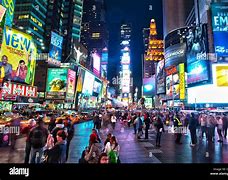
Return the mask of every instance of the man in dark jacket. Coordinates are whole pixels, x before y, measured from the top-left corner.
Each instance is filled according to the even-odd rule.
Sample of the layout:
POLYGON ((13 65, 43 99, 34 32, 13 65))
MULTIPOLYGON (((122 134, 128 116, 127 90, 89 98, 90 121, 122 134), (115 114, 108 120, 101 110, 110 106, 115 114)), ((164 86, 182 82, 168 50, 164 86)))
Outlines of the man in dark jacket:
POLYGON ((42 155, 43 155, 43 149, 46 144, 47 139, 48 135, 49 134, 47 129, 44 127, 44 123, 42 118, 39 118, 37 123, 38 125, 37 127, 33 128, 29 134, 28 140, 31 145, 31 156, 30 163, 40 163, 42 155), (38 157, 35 156, 37 156, 38 153, 38 157), (37 160, 35 159, 37 158, 37 160))
POLYGON ((191 113, 191 116, 189 124, 189 128, 191 136, 191 142, 192 140, 191 146, 194 147, 196 145, 197 141, 196 131, 198 123, 198 122, 197 118, 196 118, 194 113, 191 113))
POLYGON ((228 114, 224 114, 223 119, 222 117, 223 123, 223 129, 224 137, 225 139, 227 135, 228 123, 228 114))
POLYGON ((149 113, 145 113, 144 117, 145 129, 145 139, 148 139, 148 132, 150 125, 150 120, 149 113))

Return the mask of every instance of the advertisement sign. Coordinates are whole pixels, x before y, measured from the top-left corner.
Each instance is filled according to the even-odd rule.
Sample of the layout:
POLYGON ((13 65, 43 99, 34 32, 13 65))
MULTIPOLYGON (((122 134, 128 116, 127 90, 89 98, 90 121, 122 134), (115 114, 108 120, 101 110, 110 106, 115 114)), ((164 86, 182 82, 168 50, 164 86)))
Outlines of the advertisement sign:
POLYGON ((227 72, 226 70, 222 72, 219 70, 223 69, 223 66, 227 66, 227 64, 213 64, 212 67, 213 80, 213 84, 209 84, 195 87, 189 88, 188 89, 188 103, 192 104, 207 103, 214 103, 227 104, 228 102, 228 98, 227 94, 228 90, 228 86, 218 86, 219 84, 223 84, 223 80, 227 80, 227 72), (219 76, 217 73, 218 71, 220 75, 223 74, 222 76, 219 76), (220 80, 221 77, 225 77, 221 79, 220 80))
POLYGON ((226 64, 220 66, 216 66, 216 74, 217 86, 220 87, 228 87, 228 64, 224 65, 226 64))
POLYGON ((74 96, 75 88, 76 72, 70 69, 68 69, 67 84, 67 97, 72 97, 74 96))
POLYGON ((160 60, 157 64, 156 71, 156 79, 157 85, 156 90, 157 88, 157 94, 160 94, 165 93, 165 73, 164 64, 164 60, 161 61, 160 60))
POLYGON ((28 85, 14 83, 4 82, 3 87, 2 93, 4 96, 7 95, 12 95, 26 97, 37 97, 37 87, 33 86, 26 86, 28 85))
POLYGON ((6 11, 6 8, 1 5, 0 6, 0 22, 2 22, 4 16, 6 11))
POLYGON ((182 44, 177 44, 169 47, 165 49, 165 68, 169 67, 170 66, 175 66, 181 63, 185 63, 186 59, 186 44, 184 43, 180 43, 182 44))
POLYGON ((99 94, 101 90, 102 85, 100 81, 99 83, 98 80, 95 80, 93 86, 93 92, 99 94))
POLYGON ((11 113, 12 109, 12 102, 8 101, 0 101, 0 111, 10 111, 11 113))
POLYGON ((180 77, 179 82, 180 80, 179 84, 180 94, 180 99, 183 100, 185 99, 185 68, 184 63, 183 63, 179 65, 179 79, 180 77))
POLYGON ((108 49, 106 48, 105 47, 102 51, 101 64, 108 64, 108 49))
POLYGON ((76 92, 82 92, 84 78, 85 72, 82 68, 79 68, 78 70, 77 79, 77 83, 76 92))
POLYGON ((217 56, 222 57, 227 57, 228 55, 228 40, 227 42, 228 36, 228 3, 213 3, 211 4, 212 18, 212 24, 214 39, 214 43, 215 53, 217 53, 217 56))
POLYGON ((148 97, 156 96, 155 95, 156 91, 155 84, 155 76, 154 76, 150 78, 144 78, 143 81, 143 96, 148 97))
POLYGON ((4 68, 4 71, 1 71, 1 75, 4 79, 5 80, 9 80, 17 82, 26 83, 32 85, 33 85, 35 72, 36 58, 37 50, 31 36, 14 29, 10 29, 9 27, 6 27, 4 31, 4 36, 2 45, 1 50, 0 52, 1 56, 0 66, 4 68))
POLYGON ((192 85, 196 84, 200 82, 207 81, 209 80, 209 72, 208 61, 206 60, 199 60, 188 64, 187 67, 187 84, 192 86, 192 85))
POLYGON ((179 99, 180 92, 179 81, 179 75, 177 74, 172 74, 166 77, 166 93, 167 99, 179 99))
POLYGON ((100 63, 100 58, 98 54, 95 52, 93 54, 92 52, 93 64, 93 72, 97 75, 99 76, 100 74, 100 65, 101 61, 100 63))
POLYGON ((186 36, 187 42, 187 63, 189 64, 196 61, 201 60, 206 60, 206 53, 208 53, 208 48, 207 41, 208 43, 207 36, 207 25, 205 24, 199 26, 195 26, 189 29, 186 36), (202 59, 203 58, 205 59, 202 59))
POLYGON ((88 56, 88 50, 81 44, 76 40, 74 40, 73 47, 73 57, 71 58, 69 58, 69 63, 73 63, 82 65, 82 66, 86 67, 86 63, 88 56))
POLYGON ((61 64, 62 48, 63 41, 63 37, 54 32, 51 32, 51 37, 50 48, 48 58, 48 63, 53 64, 60 66, 61 64))
POLYGON ((6 8, 6 14, 5 25, 11 27, 12 27, 14 14, 15 4, 15 0, 0 0, 0 4, 6 8))
POLYGON ((87 71, 85 72, 85 76, 84 80, 82 93, 86 95, 92 95, 93 90, 92 85, 94 84, 95 76, 87 71))
POLYGON ((145 107, 148 108, 152 108, 153 106, 153 102, 152 98, 145 98, 145 107))
POLYGON ((66 92, 67 82, 67 74, 68 70, 67 69, 59 68, 49 68, 48 70, 47 77, 47 81, 46 92, 66 92))

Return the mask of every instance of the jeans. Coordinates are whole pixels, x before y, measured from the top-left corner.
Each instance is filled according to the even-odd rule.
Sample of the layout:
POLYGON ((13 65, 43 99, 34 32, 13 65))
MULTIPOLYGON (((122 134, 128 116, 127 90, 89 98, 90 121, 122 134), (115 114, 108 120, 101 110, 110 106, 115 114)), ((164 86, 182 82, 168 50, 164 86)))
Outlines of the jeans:
POLYGON ((43 154, 43 148, 38 148, 36 149, 32 147, 31 150, 31 158, 30 156, 31 160, 30 158, 30 163, 41 163, 41 158, 43 154))
POLYGON ((201 135, 203 139, 205 133, 206 136, 207 138, 207 135, 206 130, 207 130, 206 126, 201 126, 201 135))
POLYGON ((192 144, 196 144, 197 142, 196 129, 190 129, 191 138, 192 144))
POLYGON ((114 131, 115 128, 115 122, 112 122, 112 127, 114 131))
POLYGON ((228 126, 226 123, 224 126, 223 124, 223 130, 224 136, 226 139, 228 126))
POLYGON ((145 139, 148 139, 148 134, 149 126, 147 125, 145 129, 145 139))
POLYGON ((136 134, 137 133, 137 129, 136 124, 133 124, 134 130, 134 134, 136 134))
POLYGON ((156 145, 160 145, 160 143, 162 132, 157 132, 156 141, 156 145))
POLYGON ((26 143, 25 152, 25 156, 24 163, 29 163, 29 158, 31 150, 31 143, 27 142, 26 143))
POLYGON ((222 129, 218 129, 217 127, 217 132, 219 136, 219 140, 222 141, 223 139, 222 133, 222 129))

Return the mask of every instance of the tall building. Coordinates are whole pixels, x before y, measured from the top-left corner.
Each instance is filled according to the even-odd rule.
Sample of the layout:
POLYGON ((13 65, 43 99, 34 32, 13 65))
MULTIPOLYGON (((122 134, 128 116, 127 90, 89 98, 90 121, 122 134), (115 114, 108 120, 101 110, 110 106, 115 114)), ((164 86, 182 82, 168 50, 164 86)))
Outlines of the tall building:
POLYGON ((131 71, 131 65, 130 67, 131 61, 131 47, 130 45, 131 41, 131 37, 132 29, 131 24, 122 24, 120 28, 120 45, 121 57, 120 55, 121 62, 121 66, 120 77, 121 81, 120 86, 120 96, 123 102, 128 103, 130 103, 132 99, 132 91, 133 85, 131 71))
MULTIPOLYGON (((153 75, 155 74, 155 63, 158 61, 164 60, 164 49, 163 40, 159 40, 157 37, 157 34, 156 23, 154 19, 152 19, 150 23, 149 34, 148 38, 145 29, 144 32, 144 36, 147 38, 144 38, 144 45, 147 49, 145 51, 144 55, 144 59, 143 66, 144 64, 143 77, 145 78, 149 78, 153 75)), ((147 32, 148 34, 148 31, 147 32)))
POLYGON ((171 31, 180 27, 186 26, 185 25, 185 23, 190 11, 191 11, 194 4, 194 0, 163 0, 163 23, 164 33, 164 37, 171 31))
POLYGON ((50 42, 51 36, 51 32, 54 31, 58 33, 59 35, 63 36, 63 45, 62 58, 62 62, 63 60, 64 62, 71 52, 73 48, 73 43, 76 41, 80 41, 82 15, 83 5, 83 0, 49 0, 48 3, 48 8, 46 23, 46 36, 49 41, 48 45, 50 42))
POLYGON ((45 45, 46 41, 45 34, 45 24, 47 9, 47 0, 17 0, 16 2, 14 18, 13 26, 33 36, 33 39, 37 46, 38 52, 43 52, 47 50, 45 45))
MULTIPOLYGON (((86 47, 89 53, 96 52, 101 58, 102 56, 102 52, 104 48, 108 48, 108 34, 105 17, 105 7, 104 0, 84 0, 83 11, 82 25, 81 36, 80 42, 86 47)), ((88 68, 91 69, 93 68, 93 58, 89 58, 87 65, 88 68)))

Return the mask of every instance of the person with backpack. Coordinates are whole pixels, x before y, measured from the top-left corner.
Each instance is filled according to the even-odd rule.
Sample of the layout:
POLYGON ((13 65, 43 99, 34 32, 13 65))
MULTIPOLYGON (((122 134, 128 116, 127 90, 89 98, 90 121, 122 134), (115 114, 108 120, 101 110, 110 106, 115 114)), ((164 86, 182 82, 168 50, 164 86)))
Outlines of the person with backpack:
POLYGON ((35 127, 34 127, 29 134, 28 140, 31 145, 31 154, 30 163, 39 163, 41 162, 41 158, 43 154, 43 149, 46 144, 47 139, 48 135, 49 134, 47 129, 44 126, 44 122, 42 118, 39 118, 37 124, 39 125, 35 127), (37 162, 36 160, 37 157, 37 162))
POLYGON ((29 134, 31 130, 35 127, 36 123, 35 119, 30 119, 28 125, 29 126, 24 127, 21 131, 22 134, 26 134, 26 143, 25 152, 25 156, 24 163, 27 163, 25 164, 29 163, 29 159, 31 148, 31 143, 29 141, 29 134))
POLYGON ((90 137, 90 144, 89 148, 85 151, 85 154, 84 159, 90 164, 97 164, 98 162, 99 156, 101 155, 102 151, 102 147, 101 143, 98 142, 97 137, 95 134, 91 134, 90 137))
POLYGON ((67 144, 66 140, 67 136, 66 132, 63 130, 59 130, 57 133, 57 141, 53 148, 47 150, 47 159, 46 163, 65 163, 66 161, 67 144))

